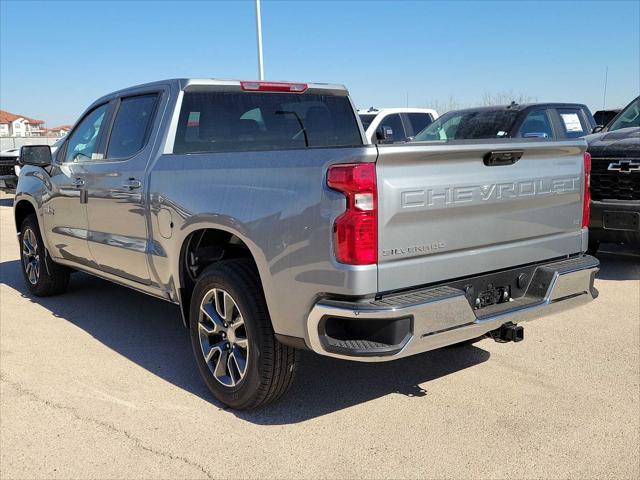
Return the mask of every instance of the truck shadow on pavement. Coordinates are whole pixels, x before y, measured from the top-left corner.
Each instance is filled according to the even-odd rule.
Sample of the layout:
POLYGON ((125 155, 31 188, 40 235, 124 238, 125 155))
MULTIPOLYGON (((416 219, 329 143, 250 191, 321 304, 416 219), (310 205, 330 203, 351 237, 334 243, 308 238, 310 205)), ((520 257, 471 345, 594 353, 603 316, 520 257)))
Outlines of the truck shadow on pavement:
MULTIPOLYGON (((24 285, 19 260, 0 263, 0 281, 34 302, 85 331, 101 343, 150 372, 220 408, 226 408, 212 397, 200 377, 195 364, 187 330, 183 328, 176 306, 80 272, 73 274, 68 291, 62 296, 43 298, 33 298, 24 285)), ((483 349, 468 345, 434 351, 389 363, 373 364, 341 361, 305 352, 295 381, 288 393, 278 402, 258 410, 247 412, 230 411, 239 418, 255 424, 275 425, 296 423, 324 415, 390 394, 396 394, 414 398, 428 397, 428 382, 455 372, 475 366, 488 360, 490 354, 483 349)))
POLYGON ((640 280, 640 251, 627 247, 609 244, 595 255, 600 261, 600 270, 595 278, 605 280, 613 280, 617 281, 634 280, 640 280))

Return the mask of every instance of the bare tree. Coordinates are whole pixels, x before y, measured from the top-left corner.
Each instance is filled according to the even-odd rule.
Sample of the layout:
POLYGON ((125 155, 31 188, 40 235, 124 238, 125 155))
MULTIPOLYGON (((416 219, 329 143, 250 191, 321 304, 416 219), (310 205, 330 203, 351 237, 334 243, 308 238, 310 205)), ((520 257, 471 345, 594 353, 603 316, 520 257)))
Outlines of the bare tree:
POLYGON ((436 110, 440 114, 442 114, 452 110, 456 110, 467 107, 463 104, 462 104, 456 100, 453 95, 449 95, 448 99, 444 101, 438 99, 425 102, 426 106, 425 108, 432 108, 436 110))
POLYGON ((485 93, 482 98, 482 106, 502 105, 509 104, 513 101, 519 104, 536 102, 538 98, 521 93, 516 94, 511 90, 507 92, 499 92, 494 94, 490 93, 485 93))
POLYGON ((536 102, 538 98, 521 93, 514 93, 513 90, 494 93, 486 92, 480 100, 468 103, 459 102, 453 95, 449 95, 447 100, 434 99, 424 103, 425 108, 434 108, 439 114, 443 114, 449 111, 480 106, 507 105, 513 101, 519 104, 536 102))

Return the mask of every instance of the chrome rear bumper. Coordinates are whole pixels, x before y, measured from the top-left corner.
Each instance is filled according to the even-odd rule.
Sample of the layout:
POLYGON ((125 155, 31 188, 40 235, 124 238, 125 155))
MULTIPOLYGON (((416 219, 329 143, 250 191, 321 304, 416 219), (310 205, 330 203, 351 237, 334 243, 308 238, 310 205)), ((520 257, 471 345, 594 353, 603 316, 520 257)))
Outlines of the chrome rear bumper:
POLYGON ((387 361, 412 355, 482 336, 508 322, 517 323, 553 314, 585 303, 597 297, 597 292, 593 286, 594 278, 599 268, 599 260, 587 255, 541 265, 536 268, 524 296, 515 300, 477 310, 472 308, 463 291, 446 285, 422 289, 369 301, 351 302, 324 300, 314 306, 308 318, 307 327, 307 342, 313 351, 320 354, 340 358, 368 362, 387 361), (411 319, 411 329, 399 344, 391 345, 356 340, 336 341, 325 334, 323 326, 326 319, 347 319, 359 322, 407 319, 411 319))

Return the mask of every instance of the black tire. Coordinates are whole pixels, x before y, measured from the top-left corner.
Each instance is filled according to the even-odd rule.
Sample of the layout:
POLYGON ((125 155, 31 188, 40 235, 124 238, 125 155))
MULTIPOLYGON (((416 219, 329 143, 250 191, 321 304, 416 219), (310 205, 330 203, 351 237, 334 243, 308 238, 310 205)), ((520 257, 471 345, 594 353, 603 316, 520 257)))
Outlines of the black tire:
POLYGON ((586 252, 586 253, 590 255, 594 255, 598 252, 600 245, 600 241, 598 240, 594 240, 590 239, 588 244, 588 248, 586 252))
MULTIPOLYGON (((296 349, 283 345, 276 340, 256 270, 252 263, 245 259, 232 259, 218 262, 206 268, 198 277, 191 300, 190 309, 190 333, 194 355, 200 372, 208 388, 218 400, 235 409, 252 409, 274 401, 283 395, 291 385, 299 362, 299 353, 296 349), (224 352, 220 349, 212 349, 211 345, 220 345, 219 333, 209 333, 210 325, 205 325, 212 318, 201 313, 201 305, 209 306, 216 314, 215 303, 226 292, 232 299, 236 310, 243 320, 242 341, 249 347, 244 353, 246 360, 244 373, 236 383, 233 374, 237 377, 240 370, 230 365, 230 352, 236 351, 236 344, 226 343, 226 361, 220 361, 224 352), (223 364, 230 375, 217 375, 233 385, 226 385, 212 373, 223 364), (208 364, 205 358, 207 347, 209 352, 215 351, 208 364), (212 291, 215 298, 210 301, 212 291)), ((238 340, 236 329, 233 334, 227 333, 223 338, 238 340)), ((228 317, 225 304, 225 317, 218 316, 217 321, 227 322, 228 317)), ((231 325, 242 322, 231 320, 227 332, 231 332, 231 325)))
POLYGON ((69 282, 70 273, 69 269, 53 262, 46 251, 35 214, 30 214, 23 221, 21 226, 20 239, 21 269, 28 289, 36 296, 43 297, 61 294, 66 290, 69 282), (30 244, 31 249, 27 248, 30 244))

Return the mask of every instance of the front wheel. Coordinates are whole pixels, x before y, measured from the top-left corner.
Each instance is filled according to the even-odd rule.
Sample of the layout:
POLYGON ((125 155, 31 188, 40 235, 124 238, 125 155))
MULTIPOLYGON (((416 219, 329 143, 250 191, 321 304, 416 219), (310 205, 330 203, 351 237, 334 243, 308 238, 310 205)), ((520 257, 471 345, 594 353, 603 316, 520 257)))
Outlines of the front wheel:
POLYGON ((68 286, 70 273, 69 269, 50 260, 47 262, 46 251, 39 228, 36 216, 30 213, 23 221, 21 227, 20 239, 22 272, 27 286, 34 295, 42 297, 60 294, 64 292, 68 286))
POLYGON ((218 400, 236 409, 252 409, 276 400, 286 392, 292 382, 298 362, 299 352, 278 342, 274 335, 263 294, 260 287, 257 273, 251 262, 244 259, 235 259, 218 262, 208 267, 199 275, 192 297, 190 308, 190 334, 194 353, 199 370, 208 388, 218 400))

